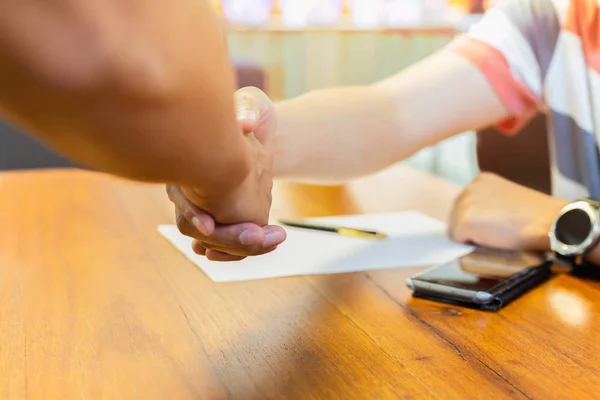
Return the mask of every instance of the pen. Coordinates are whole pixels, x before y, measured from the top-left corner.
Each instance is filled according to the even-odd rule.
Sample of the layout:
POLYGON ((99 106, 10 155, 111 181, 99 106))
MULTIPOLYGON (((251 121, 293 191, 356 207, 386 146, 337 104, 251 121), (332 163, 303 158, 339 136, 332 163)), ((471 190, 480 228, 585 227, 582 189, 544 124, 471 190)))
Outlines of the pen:
POLYGON ((312 230, 335 233, 343 236, 356 237, 376 239, 383 239, 388 237, 388 235, 384 233, 374 231, 343 227, 316 225, 304 223, 288 221, 278 221, 283 225, 296 228, 312 230))

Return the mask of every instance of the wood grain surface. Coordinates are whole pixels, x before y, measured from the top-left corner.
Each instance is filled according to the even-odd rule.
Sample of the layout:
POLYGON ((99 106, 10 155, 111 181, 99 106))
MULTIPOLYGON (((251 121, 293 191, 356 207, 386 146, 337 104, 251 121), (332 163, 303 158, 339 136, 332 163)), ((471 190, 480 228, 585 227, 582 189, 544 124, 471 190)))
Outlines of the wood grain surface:
MULTIPOLYGON (((486 313, 413 299, 403 281, 420 269, 414 268, 221 284, 213 283, 157 233, 156 224, 173 222, 172 209, 161 186, 136 184, 89 172, 70 170, 3 173, 0 179, 0 399, 502 399, 507 398, 572 399, 597 398, 600 391, 600 366, 595 359, 600 350, 600 287, 597 282, 560 274, 498 313, 486 313)), ((405 167, 397 167, 342 188, 281 184, 276 187, 274 214, 281 217, 309 216, 416 209, 438 218, 445 218, 459 187, 405 167)))

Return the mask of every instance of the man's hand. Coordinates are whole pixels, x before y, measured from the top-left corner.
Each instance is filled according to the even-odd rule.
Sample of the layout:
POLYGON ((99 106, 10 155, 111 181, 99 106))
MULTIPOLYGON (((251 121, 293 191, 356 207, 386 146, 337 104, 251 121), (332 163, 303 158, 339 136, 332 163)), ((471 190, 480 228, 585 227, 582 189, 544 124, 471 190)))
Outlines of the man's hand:
MULTIPOLYGON (((265 254, 275 249, 286 237, 285 232, 281 227, 265 225, 268 221, 268 208, 259 210, 257 214, 250 209, 250 202, 259 200, 258 204, 271 204, 271 186, 268 186, 268 191, 258 191, 255 198, 248 198, 244 193, 244 188, 229 202, 220 202, 216 204, 208 204, 201 196, 197 196, 191 188, 182 188, 169 184, 167 191, 176 208, 177 225, 182 233, 195 239, 193 246, 195 252, 215 261, 234 261, 242 259, 247 256, 265 254), (248 215, 245 219, 239 217, 244 213, 248 215), (240 223, 229 225, 236 222, 240 223)), ((257 88, 244 88, 237 91, 235 96, 236 100, 238 121, 243 132, 258 150, 258 164, 265 163, 262 170, 268 170, 268 181, 272 183, 270 172, 271 150, 269 146, 277 128, 277 121, 273 105, 266 95, 257 88)))
POLYGON ((197 254, 204 255, 209 259, 215 261, 238 261, 250 255, 258 255, 267 253, 275 249, 286 237, 285 231, 281 227, 268 225, 262 227, 253 223, 242 223, 230 225, 216 224, 212 216, 207 212, 199 208, 186 197, 180 187, 173 185, 167 185, 167 192, 171 201, 176 205, 176 221, 178 228, 182 234, 194 238, 193 249, 197 254))
POLYGON ((182 187, 181 190, 189 200, 200 208, 210 213, 219 223, 228 224, 243 222, 251 222, 262 226, 268 223, 271 204, 271 194, 273 183, 271 173, 272 157, 269 151, 254 137, 253 133, 247 133, 245 137, 252 155, 252 169, 242 183, 236 188, 225 195, 213 196, 208 196, 192 187, 182 187))
POLYGON ((549 247, 548 233, 555 218, 559 211, 567 202, 519 185, 493 174, 487 173, 481 173, 471 184, 467 186, 457 200, 452 213, 449 227, 452 238, 460 242, 495 248, 515 250, 548 251, 549 247))

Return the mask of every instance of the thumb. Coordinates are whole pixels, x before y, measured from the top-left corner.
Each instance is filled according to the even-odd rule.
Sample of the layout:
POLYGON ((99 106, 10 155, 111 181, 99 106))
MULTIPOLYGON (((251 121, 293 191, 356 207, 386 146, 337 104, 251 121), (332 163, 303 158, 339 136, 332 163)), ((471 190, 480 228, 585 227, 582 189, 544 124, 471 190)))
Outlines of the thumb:
POLYGON ((235 92, 235 96, 236 114, 239 125, 243 133, 246 134, 254 131, 258 126, 262 116, 262 111, 265 107, 263 103, 266 97, 260 89, 253 87, 244 87, 235 92))

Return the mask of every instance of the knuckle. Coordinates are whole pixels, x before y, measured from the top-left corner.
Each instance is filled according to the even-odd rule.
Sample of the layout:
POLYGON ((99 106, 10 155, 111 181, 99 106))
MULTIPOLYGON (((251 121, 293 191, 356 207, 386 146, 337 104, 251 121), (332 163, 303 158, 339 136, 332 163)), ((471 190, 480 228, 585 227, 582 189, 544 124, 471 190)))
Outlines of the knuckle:
POLYGON ((175 215, 176 224, 180 231, 181 231, 182 228, 187 225, 187 221, 184 216, 183 214, 178 211, 176 211, 176 217, 175 215))
POLYGON ((206 249, 201 246, 196 246, 192 249, 195 254, 203 256, 206 254, 206 249))
POLYGON ((184 216, 184 215, 178 212, 176 214, 176 225, 178 229, 183 235, 195 238, 200 237, 199 233, 184 216))
POLYGON ((189 222, 190 221, 191 221, 194 216, 193 210, 192 210, 188 207, 183 207, 181 208, 180 209, 180 215, 182 215, 183 219, 184 219, 189 222))
POLYGON ((472 223, 474 214, 471 209, 467 208, 463 209, 462 209, 459 215, 458 222, 465 224, 472 223))
POLYGON ((459 212, 455 217, 450 225, 450 233, 453 238, 464 238, 467 233, 470 229, 472 224, 472 220, 470 218, 470 212, 459 212))
POLYGON ((264 93, 261 89, 255 86, 250 85, 245 87, 241 89, 240 90, 239 92, 245 95, 253 97, 260 96, 264 93))
POLYGON ((465 228, 460 226, 456 226, 451 230, 450 235, 450 237, 454 240, 458 242, 464 243, 468 241, 469 241, 469 235, 468 230, 464 229, 465 228))
POLYGON ((238 105, 242 105, 247 107, 253 105, 256 99, 256 92, 251 88, 253 87, 245 87, 236 92, 236 100, 238 103, 238 105))
POLYGON ((175 185, 167 185, 167 195, 169 199, 175 206, 179 210, 183 211, 189 208, 187 205, 187 199, 181 190, 181 188, 175 185))
POLYGON ((452 222, 448 227, 448 233, 451 239, 455 240, 456 241, 461 241, 462 237, 462 233, 459 224, 455 222, 452 222))
POLYGON ((238 108, 256 109, 260 108, 260 105, 270 101, 269 97, 260 88, 253 86, 246 86, 236 91, 235 96, 236 103, 238 108))
POLYGON ((456 241, 460 241, 458 230, 454 226, 450 226, 448 230, 448 234, 450 238, 456 241))
POLYGON ((194 252, 195 253, 199 255, 205 255, 207 249, 205 248, 199 240, 195 239, 192 244, 192 249, 194 252))
POLYGON ((456 227, 461 233, 466 234, 474 230, 476 223, 475 219, 471 216, 471 213, 464 213, 456 222, 456 227))
POLYGON ((166 192, 169 199, 169 200, 173 202, 174 200, 174 185, 168 184, 166 186, 166 192))
POLYGON ((187 221, 191 221, 194 216, 196 215, 193 208, 189 206, 189 205, 182 201, 177 201, 175 202, 174 202, 176 209, 177 214, 177 218, 181 218, 187 220, 187 221))
POLYGON ((468 201, 469 193, 465 190, 458 196, 454 202, 452 212, 455 217, 459 215, 466 206, 466 204, 468 201))

